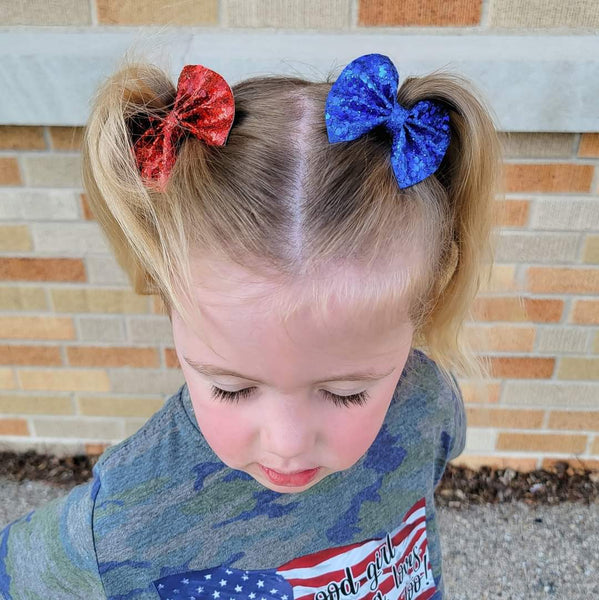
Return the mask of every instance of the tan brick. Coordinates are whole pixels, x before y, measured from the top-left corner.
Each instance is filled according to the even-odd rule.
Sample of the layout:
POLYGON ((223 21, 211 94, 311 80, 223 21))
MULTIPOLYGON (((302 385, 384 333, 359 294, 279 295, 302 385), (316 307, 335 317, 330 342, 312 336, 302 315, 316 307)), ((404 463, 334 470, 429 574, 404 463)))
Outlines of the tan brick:
POLYGON ((500 432, 497 439, 496 450, 501 451, 527 451, 569 453, 584 453, 587 442, 587 436, 583 435, 542 433, 537 434, 533 433, 518 433, 500 432))
MULTIPOLYGON (((495 260, 499 263, 510 263, 514 264, 527 263, 543 263, 551 265, 560 264, 577 264, 579 257, 580 233, 572 231, 563 232, 543 231, 502 231, 496 250, 495 260)), ((597 225, 599 229, 599 213, 597 219, 597 225)))
POLYGON ((480 351, 512 351, 531 352, 534 347, 535 335, 536 331, 534 327, 522 327, 502 325, 488 327, 486 326, 465 326, 465 333, 473 349, 480 351))
POLYGON ((119 367, 123 366, 138 367, 159 367, 160 363, 159 354, 157 348, 147 348, 114 346, 112 347, 90 346, 70 346, 66 348, 68 363, 72 366, 105 367, 119 367))
POLYGON ((549 416, 548 428, 553 430, 558 429, 588 431, 599 431, 599 412, 595 411, 550 411, 549 416))
POLYGON ((495 443, 497 435, 497 430, 493 428, 481 428, 469 427, 467 431, 465 451, 469 453, 488 454, 495 451, 495 443))
POLYGON ((44 291, 42 287, 14 286, 0 286, 0 310, 7 311, 46 311, 48 308, 44 291))
POLYGON ((498 404, 501 388, 500 383, 482 382, 476 382, 459 380, 459 384, 465 404, 498 404))
POLYGON ((588 358, 568 357, 562 356, 558 365, 557 374, 558 379, 594 380, 599 380, 599 358, 588 358))
POLYGON ((30 435, 27 422, 23 419, 0 418, 0 435, 22 436, 26 436, 30 435))
POLYGON ((22 185, 22 182, 16 157, 0 157, 0 185, 8 185, 13 186, 18 185, 22 185))
POLYGON ((60 151, 81 151, 84 127, 60 126, 50 126, 49 131, 52 149, 60 151))
POLYGON ((599 436, 595 436, 591 447, 591 454, 595 455, 599 455, 599 436))
POLYGON ((123 425, 121 421, 98 419, 92 419, 72 417, 68 418, 62 417, 40 417, 32 419, 33 426, 36 436, 44 437, 67 438, 76 438, 104 440, 109 439, 122 439, 123 435, 123 425))
MULTIPOLYGON (((566 198, 558 195, 538 197, 535 202, 536 207, 529 226, 535 231, 528 233, 542 238, 548 236, 576 237, 580 238, 587 231, 599 231, 599 210, 597 210, 597 200, 591 197, 577 196, 572 195, 566 198), (566 233, 557 233, 558 229, 566 233)), ((558 253, 555 257, 543 256, 541 260, 545 262, 567 262, 574 263, 578 262, 575 257, 566 253, 562 256, 558 253)), ((529 262, 525 260, 520 262, 529 262)))
POLYGON ((135 294, 132 289, 112 289, 89 287, 85 288, 51 288, 50 292, 55 312, 84 312, 107 313, 149 313, 149 301, 147 297, 135 294))
POLYGON ((127 417, 149 417, 159 410, 164 404, 163 398, 124 397, 99 397, 95 397, 79 397, 77 400, 80 414, 88 416, 127 417))
POLYGON ((110 373, 110 378, 113 392, 123 394, 134 394, 141 396, 160 394, 166 397, 172 395, 173 391, 178 389, 184 382, 184 377, 180 370, 172 369, 152 369, 130 368, 111 369, 110 373))
POLYGON ((62 360, 59 346, 49 346, 11 345, 0 345, 0 363, 11 365, 37 365, 58 366, 62 365, 62 360))
POLYGON ((398 2, 391 0, 360 0, 358 6, 358 25, 363 27, 382 26, 471 26, 479 24, 481 16, 482 0, 455 0, 451 2, 440 0, 408 0, 404 2, 398 2))
POLYGON ((43 281, 86 282, 84 262, 80 259, 60 258, 37 258, 5 257, 0 259, 0 278, 7 280, 43 281))
POLYGON ((27 126, 5 125, 0 125, 0 150, 42 150, 46 149, 42 126, 27 126))
POLYGON ((191 2, 178 3, 175 10, 170 0, 148 0, 141 2, 134 0, 96 0, 98 24, 115 25, 140 25, 163 24, 170 26, 212 25, 218 25, 218 0, 195 0, 191 2))
POLYGON ((129 437, 136 433, 147 421, 147 419, 135 418, 128 418, 124 420, 124 436, 129 437))
POLYGON ((72 318, 44 317, 28 317, 12 316, 10 317, 0 317, 0 338, 15 339, 60 339, 69 340, 75 338, 75 332, 72 318))
POLYGON ((576 408, 593 410, 597 409, 597 399, 599 395, 599 382, 568 381, 548 379, 544 380, 526 379, 520 380, 511 380, 503 382, 501 404, 505 406, 515 406, 519 407, 532 406, 545 408, 568 409, 576 408))
POLYGON ((599 294, 599 269, 587 268, 578 268, 530 267, 526 270, 527 282, 527 289, 532 292, 537 293, 560 293, 577 294, 594 293, 599 294))
POLYGON ((27 390, 62 391, 81 391, 104 392, 110 391, 110 382, 107 374, 104 370, 81 369, 21 369, 17 373, 22 389, 27 390))
POLYGON ((489 27, 501 27, 535 29, 563 28, 599 28, 599 14, 595 0, 578 0, 574 2, 565 2, 561 0, 496 0, 489 5, 489 27))
POLYGON ((575 300, 571 316, 569 322, 581 324, 599 324, 599 300, 575 300))
POLYGON ((495 202, 495 220, 497 225, 501 227, 525 227, 529 221, 530 201, 526 200, 512 199, 507 200, 499 200, 495 202))
POLYGON ((468 427, 490 427, 512 429, 533 429, 542 427, 544 411, 540 410, 515 410, 503 408, 489 407, 474 407, 468 406, 466 409, 468 427))
POLYGON ((92 315, 88 317, 82 316, 78 318, 78 331, 80 341, 94 344, 103 343, 109 343, 126 344, 126 334, 125 327, 126 315, 108 316, 103 315, 99 316, 92 315))
POLYGON ((81 188, 83 185, 81 177, 81 157, 79 153, 50 152, 23 153, 20 158, 20 162, 25 185, 33 187, 66 188, 81 188))
POLYGON ((352 24, 351 17, 351 0, 289 0, 282 2, 275 0, 222 0, 221 5, 221 27, 228 27, 298 29, 349 29, 352 24))
POLYGON ((477 470, 484 466, 503 470, 509 468, 519 472, 526 473, 530 472, 536 469, 536 459, 530 458, 504 457, 488 455, 489 456, 473 455, 466 455, 462 454, 451 462, 452 465, 461 466, 468 468, 472 470, 477 470))
POLYGON ((530 192, 564 193, 571 192, 590 192, 594 169, 593 165, 579 165, 570 163, 528 164, 505 163, 505 191, 509 193, 530 192))
POLYGON ((576 327, 569 327, 561 324, 557 326, 539 328, 535 344, 535 350, 536 354, 551 354, 558 355, 578 353, 579 354, 586 354, 588 345, 588 332, 586 328, 576 327))
POLYGON ((582 259, 584 263, 588 263, 599 264, 599 235, 587 235, 585 241, 582 253, 582 259))
POLYGON ((7 252, 32 251, 32 244, 28 226, 26 225, 9 225, 7 226, 0 226, 0 251, 7 252))
POLYGON ((63 26, 92 25, 90 14, 90 8, 89 3, 78 0, 62 0, 58 3, 45 0, 28 0, 24 2, 2 2, 2 25, 15 25, 42 26, 59 25, 63 26))
POLYGON ((0 367, 0 389, 16 389, 17 386, 14 371, 12 368, 8 368, 0 367))
POLYGON ((575 140, 575 134, 571 133, 551 132, 502 132, 500 135, 504 156, 508 157, 527 158, 543 158, 570 157, 575 140))
POLYGON ((561 321, 564 304, 564 300, 551 300, 514 297, 476 297, 473 309, 473 315, 477 320, 486 321, 527 321, 548 323, 561 321))
POLYGON ((5 393, 0 396, 0 413, 33 414, 43 414, 66 415, 74 414, 72 401, 70 396, 25 395, 9 394, 5 393))
POLYGON ((491 278, 489 282, 486 281, 486 277, 481 281, 480 293, 489 293, 513 291, 517 289, 517 286, 515 278, 515 266, 511 265, 500 265, 494 264, 491 273, 491 278))

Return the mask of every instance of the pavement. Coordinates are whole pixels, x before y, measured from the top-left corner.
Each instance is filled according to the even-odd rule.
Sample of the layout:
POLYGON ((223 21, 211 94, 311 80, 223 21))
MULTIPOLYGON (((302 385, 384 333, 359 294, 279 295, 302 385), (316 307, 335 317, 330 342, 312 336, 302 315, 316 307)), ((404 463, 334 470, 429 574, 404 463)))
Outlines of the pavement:
MULTIPOLYGON (((440 531, 446 592, 446 600, 580 600, 599 599, 599 503, 589 505, 570 503, 551 505, 531 505, 521 502, 479 505, 460 509, 437 507, 437 517, 440 531)), ((8 523, 29 511, 67 493, 70 488, 57 488, 47 483, 34 481, 15 482, 0 478, 0 530, 8 523)))

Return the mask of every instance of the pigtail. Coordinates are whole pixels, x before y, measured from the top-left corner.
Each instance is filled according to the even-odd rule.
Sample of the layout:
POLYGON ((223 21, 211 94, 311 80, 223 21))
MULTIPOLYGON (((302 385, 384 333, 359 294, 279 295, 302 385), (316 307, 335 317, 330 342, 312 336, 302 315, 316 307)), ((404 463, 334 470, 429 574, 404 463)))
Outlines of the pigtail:
POLYGON ((441 199, 441 210, 446 212, 445 225, 434 237, 441 235, 440 253, 432 279, 433 286, 426 308, 422 314, 416 341, 443 370, 447 382, 454 387, 455 383, 448 372, 453 371, 459 375, 486 380, 490 375, 490 368, 483 358, 475 355, 475 341, 471 334, 466 335, 464 329, 465 322, 472 319, 473 303, 482 286, 490 282, 497 240, 496 201, 503 194, 502 151, 499 138, 492 119, 493 112, 485 102, 482 93, 468 80, 459 74, 436 71, 426 77, 406 79, 398 92, 398 101, 410 105, 424 98, 434 99, 445 104, 450 110, 451 141, 443 161, 436 173, 420 185, 419 194, 441 199))
MULTIPOLYGON (((132 147, 149 127, 151 119, 163 119, 174 105, 176 89, 166 72, 156 66, 125 57, 117 71, 104 81, 97 91, 93 100, 90 116, 84 132, 82 155, 82 178, 90 208, 108 240, 118 263, 128 276, 135 293, 143 295, 159 294, 164 307, 174 304, 185 315, 185 308, 177 301, 178 294, 171 292, 176 288, 185 294, 176 284, 181 273, 172 268, 173 264, 184 265, 180 258, 186 251, 186 242, 182 227, 178 227, 176 214, 163 218, 169 210, 169 186, 163 194, 144 186, 132 147), (181 256, 169 256, 168 249, 175 246, 181 256), (164 244, 165 238, 171 238, 177 236, 177 244, 164 244)), ((201 144, 197 144, 196 151, 202 153, 201 144)))

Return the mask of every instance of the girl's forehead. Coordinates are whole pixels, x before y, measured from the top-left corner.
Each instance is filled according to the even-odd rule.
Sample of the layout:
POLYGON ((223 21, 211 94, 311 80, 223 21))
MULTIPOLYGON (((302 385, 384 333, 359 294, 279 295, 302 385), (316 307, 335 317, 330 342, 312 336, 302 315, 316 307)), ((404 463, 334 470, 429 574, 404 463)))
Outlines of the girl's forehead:
POLYGON ((312 292, 317 291, 319 297, 328 296, 333 303, 336 296, 343 296, 343 290, 365 290, 364 285, 377 286, 379 281, 388 279, 393 276, 399 280, 403 280, 405 289, 418 271, 418 263, 406 256, 395 259, 393 263, 383 262, 377 266, 361 264, 347 260, 329 264, 320 268, 317 272, 302 275, 294 274, 286 275, 272 268, 261 266, 254 269, 249 269, 228 261, 216 259, 191 259, 193 278, 192 283, 198 302, 211 302, 226 303, 230 300, 234 302, 238 299, 277 299, 278 305, 297 304, 304 300, 307 304, 316 295, 312 292))
POLYGON ((368 321, 350 307, 334 304, 323 314, 310 304, 297 306, 292 314, 287 314, 283 309, 269 310, 260 297, 238 298, 231 296, 220 302, 220 296, 204 294, 203 298, 208 301, 198 306, 193 331, 179 330, 191 346, 206 344, 210 348, 222 348, 223 354, 228 355, 240 348, 273 355, 279 352, 309 351, 313 353, 318 350, 348 357, 391 353, 411 339, 411 325, 406 321, 391 329, 386 323, 375 324, 370 313, 368 321))
MULTIPOLYGON (((190 314, 198 315, 198 323, 206 319, 214 327, 235 327, 244 329, 251 324, 255 330, 260 328, 275 331, 279 329, 324 330, 330 335, 344 337, 349 331, 356 337, 370 338, 374 336, 380 338, 386 331, 410 328, 408 293, 390 303, 385 291, 381 291, 378 303, 376 297, 379 292, 377 279, 386 275, 366 270, 360 265, 345 263, 316 275, 284 280, 281 275, 265 269, 255 272, 223 260, 203 260, 196 263, 198 268, 194 270, 193 295, 195 303, 190 314)), ((402 277, 407 283, 410 278, 407 271, 402 277)))

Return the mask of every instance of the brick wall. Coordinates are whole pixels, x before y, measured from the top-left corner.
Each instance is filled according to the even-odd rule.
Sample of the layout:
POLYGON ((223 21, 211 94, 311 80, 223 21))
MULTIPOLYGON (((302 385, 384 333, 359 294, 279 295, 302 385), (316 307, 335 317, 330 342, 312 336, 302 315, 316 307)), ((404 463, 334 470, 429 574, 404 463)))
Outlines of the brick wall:
MULTIPOLYGON (((68 453, 94 453, 134 433, 184 381, 173 347, 168 318, 162 314, 157 298, 135 296, 115 262, 87 206, 79 175, 81 128, 40 124, 14 125, 4 120, 0 133, 0 447, 68 453)), ((493 281, 477 298, 475 320, 467 325, 474 336, 484 328, 487 341, 477 351, 489 357, 494 373, 486 395, 461 379, 469 424, 466 449, 456 464, 508 466, 528 470, 562 459, 599 468, 599 132, 599 111, 595 131, 502 131, 506 165, 506 202, 496 202, 501 230, 493 281)), ((380 30, 380 38, 426 32, 431 36, 449 33, 470 37, 505 32, 521 35, 581 35, 599 29, 599 14, 594 0, 576 2, 515 0, 421 0, 414 2, 336 0, 296 2, 221 0, 172 3, 99 0, 91 3, 63 0, 53 3, 32 0, 3 5, 2 23, 34 31, 36 26, 88 27, 89 35, 130 25, 200 26, 209 29, 259 29, 269 36, 277 29, 345 31, 357 35, 380 30)))

